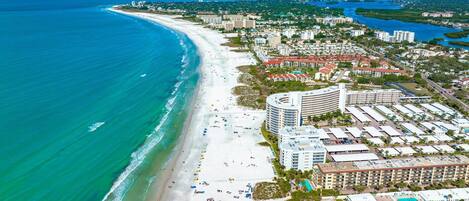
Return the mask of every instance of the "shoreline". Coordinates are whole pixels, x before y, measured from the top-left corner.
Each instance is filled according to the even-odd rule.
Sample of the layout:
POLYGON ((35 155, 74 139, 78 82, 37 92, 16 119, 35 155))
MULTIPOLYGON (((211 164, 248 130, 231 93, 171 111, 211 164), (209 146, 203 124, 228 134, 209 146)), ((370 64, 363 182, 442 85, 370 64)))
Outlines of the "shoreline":
MULTIPOLYGON (((194 114, 200 109, 197 106, 198 98, 200 93, 202 82, 204 76, 202 72, 201 67, 203 64, 203 59, 202 59, 197 70, 200 76, 195 89, 189 105, 187 106, 193 109, 189 109, 189 113, 185 120, 181 135, 180 135, 177 143, 168 159, 166 163, 166 167, 162 169, 158 176, 158 181, 154 182, 150 185, 150 189, 155 189, 154 191, 150 190, 150 193, 146 195, 146 200, 162 200, 164 197, 166 189, 165 187, 170 184, 171 176, 174 173, 178 163, 181 161, 180 158, 184 158, 183 154, 187 155, 188 152, 184 151, 189 149, 192 143, 188 144, 189 143, 187 140, 188 134, 194 114), (176 151, 181 148, 182 148, 182 151, 176 151)), ((154 21, 137 15, 139 12, 128 12, 116 9, 115 10, 115 6, 108 9, 109 11, 133 17, 152 22, 158 23, 158 24, 174 31, 177 31, 186 34, 169 26, 161 24, 161 22, 154 21)), ((197 53, 201 56, 201 52, 197 49, 197 53)))
POLYGON ((265 117, 265 111, 242 108, 236 104, 236 98, 231 92, 233 87, 239 84, 237 79, 240 73, 236 67, 243 65, 255 64, 255 60, 250 53, 233 52, 231 48, 221 45, 227 41, 226 35, 190 22, 179 19, 174 16, 117 10, 113 7, 111 11, 153 22, 175 31, 185 34, 196 45, 201 61, 198 69, 200 77, 190 107, 192 107, 186 120, 181 136, 170 157, 165 168, 159 173, 158 178, 150 187, 150 191, 145 200, 205 200, 212 197, 233 198, 233 195, 221 194, 219 188, 225 188, 235 192, 259 181, 270 181, 274 176, 270 161, 273 156, 269 149, 257 144, 263 140, 258 130, 265 117), (205 192, 196 195, 192 186, 196 186, 196 190, 205 192), (217 182, 219 185, 210 185, 217 182), (233 163, 228 165, 229 160, 233 163), (233 134, 238 134, 236 138, 233 134))

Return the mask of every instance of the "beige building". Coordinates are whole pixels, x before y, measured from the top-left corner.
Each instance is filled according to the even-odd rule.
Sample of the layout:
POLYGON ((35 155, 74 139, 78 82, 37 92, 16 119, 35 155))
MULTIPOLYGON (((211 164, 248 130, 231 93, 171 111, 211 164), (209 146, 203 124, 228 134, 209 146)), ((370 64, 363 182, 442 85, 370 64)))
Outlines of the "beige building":
POLYGON ((402 95, 402 92, 398 90, 394 89, 388 89, 386 90, 376 90, 354 91, 348 91, 347 93, 347 97, 346 104, 349 105, 356 105, 377 104, 382 104, 387 105, 398 104, 399 100, 399 99, 402 95))
POLYGON ((224 21, 222 22, 223 28, 224 30, 228 31, 232 31, 234 28, 234 23, 230 21, 224 21))
POLYGON ((246 19, 247 17, 244 16, 239 14, 229 14, 227 15, 223 15, 223 19, 231 21, 242 20, 246 19))
POLYGON ((468 181, 469 177, 469 158, 463 155, 456 156, 437 156, 414 158, 408 158, 372 161, 350 162, 327 163, 318 165, 313 177, 313 181, 316 186, 328 189, 344 189, 359 185, 364 186, 376 186, 402 182, 407 184, 426 185, 447 181, 451 181, 461 179, 468 181))
POLYGON ((267 37, 268 45, 271 47, 275 48, 279 45, 281 44, 281 36, 277 33, 273 33, 271 34, 267 37))
POLYGON ((217 15, 198 15, 198 19, 199 17, 204 23, 212 25, 219 24, 223 23, 222 22, 222 17, 217 15))

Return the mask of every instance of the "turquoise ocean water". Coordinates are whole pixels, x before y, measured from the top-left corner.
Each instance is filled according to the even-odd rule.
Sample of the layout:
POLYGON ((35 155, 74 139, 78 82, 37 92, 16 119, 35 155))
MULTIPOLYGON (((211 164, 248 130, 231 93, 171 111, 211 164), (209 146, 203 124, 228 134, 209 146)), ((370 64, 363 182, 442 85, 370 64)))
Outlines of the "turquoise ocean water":
POLYGON ((180 134, 198 78, 197 70, 199 59, 195 46, 186 36, 149 22, 107 11, 105 6, 119 1, 78 0, 72 1, 46 0, 40 1, 33 0, 9 1, 0 0, 0 200, 100 200, 112 190, 108 197, 119 200, 143 200, 151 183, 159 178, 154 173, 164 167, 180 134))

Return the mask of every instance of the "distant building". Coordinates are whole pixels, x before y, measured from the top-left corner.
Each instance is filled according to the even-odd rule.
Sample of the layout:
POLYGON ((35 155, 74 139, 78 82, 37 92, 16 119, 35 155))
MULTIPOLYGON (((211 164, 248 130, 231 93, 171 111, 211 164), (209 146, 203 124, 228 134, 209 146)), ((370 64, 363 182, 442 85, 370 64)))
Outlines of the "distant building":
POLYGON ((386 42, 397 43, 405 41, 412 43, 415 41, 415 33, 413 32, 407 31, 397 30, 393 32, 393 35, 390 35, 388 32, 380 31, 375 32, 375 35, 377 39, 381 40, 386 42))
POLYGON ((244 28, 244 20, 235 20, 233 21, 234 25, 234 28, 237 29, 244 28))
POLYGON ((341 55, 360 54, 365 54, 366 52, 361 48, 351 43, 344 42, 340 43, 333 43, 325 42, 327 43, 315 42, 317 43, 309 44, 305 45, 305 47, 303 51, 307 52, 308 54, 317 55, 341 55))
POLYGON ((326 65, 331 63, 348 62, 352 63, 353 66, 359 66, 357 65, 366 66, 371 62, 369 58, 359 54, 345 54, 343 55, 313 55, 306 57, 280 57, 268 60, 263 63, 267 68, 282 67, 282 66, 289 67, 323 67, 326 65))
POLYGON ((289 56, 292 51, 292 49, 290 48, 291 47, 285 44, 279 44, 278 46, 277 44, 277 49, 280 55, 283 56, 289 56))
POLYGON ((300 37, 302 40, 313 40, 315 36, 315 32, 311 30, 308 30, 301 32, 300 37))
POLYGON ((401 42, 406 41, 412 43, 413 43, 415 38, 415 34, 414 32, 406 31, 402 31, 398 30, 400 31, 394 31, 393 37, 394 37, 395 42, 401 42))
POLYGON ((271 33, 273 34, 269 34, 267 38, 268 44, 271 47, 275 48, 279 45, 281 44, 281 36, 277 33, 271 33))
POLYGON ((244 16, 239 14, 230 14, 228 15, 223 15, 223 19, 226 20, 233 21, 246 19, 247 17, 244 16))
POLYGON ((297 34, 296 33, 296 31, 297 30, 293 29, 287 28, 289 29, 286 29, 282 31, 282 35, 289 39, 293 37, 293 35, 297 34))
POLYGON ((380 68, 362 67, 354 67, 353 69, 353 73, 359 75, 369 75, 375 77, 381 77, 385 75, 401 75, 405 74, 405 72, 404 70, 394 69, 380 68))
POLYGON ((243 19, 239 20, 233 20, 234 27, 235 29, 250 28, 255 28, 256 25, 255 20, 243 19))
POLYGON ((331 25, 339 24, 344 23, 351 23, 353 22, 353 18, 349 17, 326 17, 324 18, 316 18, 316 21, 319 23, 331 25))
POLYGON ((337 64, 333 63, 329 63, 323 66, 324 67, 319 68, 318 72, 315 73, 315 80, 321 80, 326 81, 330 79, 334 71, 337 67, 337 64))
POLYGON ((266 39, 261 37, 258 37, 254 39, 255 46, 256 45, 263 45, 267 43, 267 40, 266 39))
POLYGON ((365 31, 360 29, 358 30, 350 30, 350 33, 352 37, 354 37, 361 36, 365 34, 365 31))
POLYGON ((458 81, 458 85, 463 88, 469 88, 469 77, 465 77, 467 78, 464 78, 458 81))
POLYGON ((453 12, 423 12, 421 15, 424 17, 440 17, 449 18, 453 17, 453 12))
POLYGON ((375 33, 375 37, 380 40, 384 41, 389 42, 390 34, 388 32, 382 31, 376 31, 375 33))
POLYGON ((248 19, 244 20, 244 28, 249 28, 247 29, 252 28, 256 28, 256 22, 255 20, 251 20, 248 19))
POLYGON ((143 8, 145 5, 146 1, 132 1, 131 4, 132 7, 143 8))
POLYGON ((234 30, 234 23, 231 21, 224 21, 222 22, 223 28, 225 31, 230 31, 234 30))
POLYGON ((222 22, 222 17, 217 15, 198 15, 198 19, 199 17, 204 23, 212 25, 219 24, 223 23, 222 22))

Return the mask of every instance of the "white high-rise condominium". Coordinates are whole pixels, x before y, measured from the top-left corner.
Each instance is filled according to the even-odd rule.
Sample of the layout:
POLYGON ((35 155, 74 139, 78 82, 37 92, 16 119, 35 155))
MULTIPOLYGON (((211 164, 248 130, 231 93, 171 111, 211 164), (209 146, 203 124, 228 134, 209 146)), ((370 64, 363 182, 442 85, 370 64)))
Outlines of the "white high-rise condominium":
POLYGON ((280 164, 284 166, 287 169, 292 169, 299 170, 303 171, 312 169, 314 165, 319 164, 325 163, 326 157, 326 151, 325 147, 322 142, 318 139, 309 140, 307 139, 303 139, 299 140, 289 140, 283 141, 279 143, 280 155, 280 164))
POLYGON ((312 116, 316 116, 330 112, 334 112, 338 110, 345 111, 346 93, 345 84, 340 84, 338 85, 316 90, 301 92, 294 92, 273 94, 268 97, 267 96, 266 105, 267 114, 266 123, 267 130, 275 134, 278 134, 280 129, 286 126, 301 126, 302 120, 312 116))
POLYGON ((407 41, 411 43, 413 43, 415 38, 415 34, 414 32, 398 30, 396 32, 395 30, 393 35, 396 41, 396 42, 400 42, 407 41))
POLYGON ((380 40, 382 40, 388 42, 389 42, 389 40, 390 34, 388 32, 382 31, 376 31, 375 34, 376 38, 380 40))

